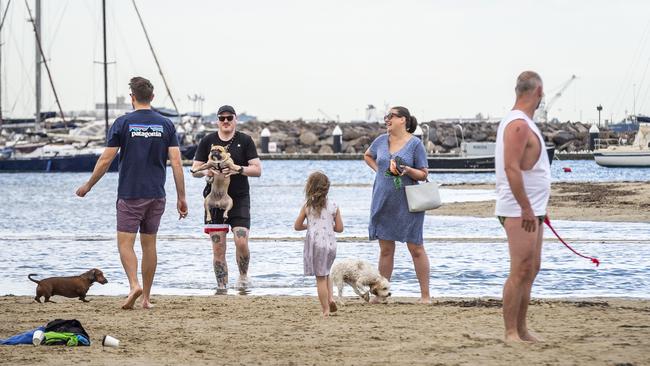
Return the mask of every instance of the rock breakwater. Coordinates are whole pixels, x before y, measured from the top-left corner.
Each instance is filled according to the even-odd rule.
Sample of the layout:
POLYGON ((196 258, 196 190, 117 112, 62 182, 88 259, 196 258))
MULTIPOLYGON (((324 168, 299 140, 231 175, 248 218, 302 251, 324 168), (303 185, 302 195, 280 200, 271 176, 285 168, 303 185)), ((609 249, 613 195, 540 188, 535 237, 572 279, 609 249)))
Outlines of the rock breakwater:
MULTIPOLYGON (((268 128, 270 132, 270 141, 274 143, 276 148, 276 153, 299 154, 333 154, 333 138, 332 133, 337 125, 342 129, 342 153, 363 153, 375 138, 386 131, 385 125, 381 123, 352 122, 348 123, 324 122, 320 123, 306 122, 301 120, 291 121, 274 120, 269 122, 252 121, 239 124, 238 129, 252 136, 259 148, 260 145, 260 134, 264 128, 268 128)), ((443 122, 431 121, 419 124, 423 131, 423 139, 427 141, 426 145, 428 153, 444 153, 457 152, 462 138, 467 142, 495 142, 498 123, 482 122, 465 123, 460 125, 443 122)), ((588 150, 589 146, 589 129, 592 125, 579 122, 537 124, 547 144, 556 146, 556 151, 573 152, 588 150)), ((622 135, 606 130, 601 130, 599 138, 622 138, 633 139, 634 135, 622 135)))

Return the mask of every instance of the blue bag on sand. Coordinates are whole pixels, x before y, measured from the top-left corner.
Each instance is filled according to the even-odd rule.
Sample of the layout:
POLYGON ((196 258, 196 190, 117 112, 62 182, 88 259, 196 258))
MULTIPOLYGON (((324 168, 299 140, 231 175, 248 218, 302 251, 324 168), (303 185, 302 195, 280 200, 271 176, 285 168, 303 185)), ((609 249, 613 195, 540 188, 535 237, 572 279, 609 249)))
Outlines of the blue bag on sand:
POLYGON ((77 334, 76 336, 78 340, 78 344, 84 346, 90 346, 90 340, 83 336, 84 335, 77 334))
POLYGON ((32 345, 32 340, 33 334, 38 330, 44 331, 46 327, 42 326, 35 329, 27 331, 23 333, 15 335, 6 339, 0 339, 0 345, 14 345, 27 344, 32 345))

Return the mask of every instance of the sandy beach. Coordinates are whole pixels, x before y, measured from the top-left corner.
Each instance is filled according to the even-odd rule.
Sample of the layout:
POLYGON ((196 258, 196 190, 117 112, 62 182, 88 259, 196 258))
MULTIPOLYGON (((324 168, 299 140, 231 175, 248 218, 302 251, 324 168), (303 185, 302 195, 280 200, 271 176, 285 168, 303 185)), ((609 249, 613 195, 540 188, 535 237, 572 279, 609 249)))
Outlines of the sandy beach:
MULTIPOLYGON (((637 222, 650 222, 650 182, 617 182, 615 183, 553 183, 548 211, 551 219, 582 221, 637 222)), ((429 212, 427 214, 459 216, 494 217, 494 201, 483 201, 481 202, 465 202, 446 204, 438 209, 429 212)), ((482 184, 461 184, 459 185, 445 185, 444 188, 455 189, 494 189, 494 185, 482 184)))
POLYGON ((89 303, 59 298, 58 304, 37 304, 29 297, 0 297, 0 336, 9 336, 37 326, 55 318, 75 318, 81 321, 94 343, 89 347, 68 348, 61 346, 0 346, 0 359, 6 364, 51 364, 116 365, 147 364, 330 365, 472 365, 537 364, 644 365, 650 360, 650 301, 635 301, 615 299, 565 300, 534 300, 530 309, 530 327, 546 340, 537 344, 507 344, 502 341, 501 302, 497 300, 439 299, 431 305, 417 305, 410 299, 390 299, 389 304, 371 305, 352 299, 329 319, 321 319, 316 297, 257 297, 232 295, 200 297, 174 296, 155 296, 155 309, 125 311, 119 309, 122 297, 91 297, 89 303), (100 343, 105 333, 120 339, 120 348, 103 348, 100 343))
MULTIPOLYGON (((0 363, 15 365, 33 364, 134 365, 221 364, 234 365, 502 365, 507 364, 588 365, 644 365, 650 362, 650 300, 621 299, 617 298, 533 300, 529 312, 529 327, 545 340, 536 344, 504 344, 500 299, 455 299, 439 298, 431 305, 417 305, 412 298, 391 298, 387 304, 371 305, 352 298, 330 319, 321 319, 316 297, 219 295, 215 296, 154 296, 155 309, 126 311, 119 309, 124 298, 113 296, 89 296, 90 303, 56 297, 57 304, 37 304, 28 296, 0 296, 0 339, 37 327, 57 318, 80 320, 90 335, 93 343, 90 347, 0 346, 0 363), (101 348, 101 338, 107 334, 120 340, 120 348, 101 348)), ((549 212, 554 219, 644 222, 650 222, 650 183, 559 183, 554 185, 549 212)), ((493 215, 493 202, 447 204, 429 214, 489 217, 493 215)), ((465 185, 445 186, 454 189, 493 189, 492 185, 465 185)))

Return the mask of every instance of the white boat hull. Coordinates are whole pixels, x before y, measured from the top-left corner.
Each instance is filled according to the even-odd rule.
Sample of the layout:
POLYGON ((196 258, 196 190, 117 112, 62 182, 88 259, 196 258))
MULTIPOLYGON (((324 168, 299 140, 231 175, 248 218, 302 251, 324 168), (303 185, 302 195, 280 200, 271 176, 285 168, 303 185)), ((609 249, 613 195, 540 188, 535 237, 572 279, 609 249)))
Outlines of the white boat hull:
POLYGON ((622 152, 594 152, 594 159, 598 165, 608 167, 650 167, 650 151, 646 151, 632 152, 628 151, 622 152))

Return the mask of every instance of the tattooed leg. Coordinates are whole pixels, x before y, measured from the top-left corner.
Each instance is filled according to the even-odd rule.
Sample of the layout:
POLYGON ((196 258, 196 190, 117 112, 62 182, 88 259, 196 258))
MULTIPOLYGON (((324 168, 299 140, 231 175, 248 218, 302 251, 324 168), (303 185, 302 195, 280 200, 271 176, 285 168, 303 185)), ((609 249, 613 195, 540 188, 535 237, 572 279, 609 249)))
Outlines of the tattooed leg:
POLYGON ((211 238, 213 246, 213 264, 217 286, 218 290, 224 290, 227 288, 228 278, 228 272, 227 263, 225 258, 226 248, 226 240, 225 233, 211 233, 211 238))
POLYGON ((246 276, 248 272, 248 268, 250 259, 250 255, 243 255, 238 258, 237 264, 238 263, 240 274, 246 276))
POLYGON ((219 262, 215 261, 214 264, 214 271, 217 283, 217 288, 220 289, 226 289, 227 286, 228 276, 227 264, 224 262, 219 262))
POLYGON ((235 227, 233 230, 234 238, 236 249, 236 258, 239 271, 239 277, 237 282, 237 286, 240 290, 248 288, 249 283, 248 278, 248 274, 250 259, 250 253, 248 245, 248 229, 243 227, 235 227))
POLYGON ((248 246, 248 231, 246 228, 238 227, 233 229, 234 236, 236 248, 236 254, 237 262, 240 274, 242 277, 246 277, 248 272, 249 265, 250 259, 250 252, 248 246))

